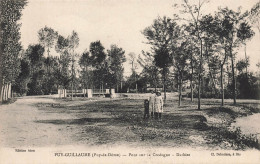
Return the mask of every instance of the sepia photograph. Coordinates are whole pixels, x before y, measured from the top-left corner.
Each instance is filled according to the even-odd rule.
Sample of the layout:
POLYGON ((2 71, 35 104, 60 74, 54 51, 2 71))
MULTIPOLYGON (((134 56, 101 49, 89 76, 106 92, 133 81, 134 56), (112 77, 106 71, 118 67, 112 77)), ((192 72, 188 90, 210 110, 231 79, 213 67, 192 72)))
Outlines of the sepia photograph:
POLYGON ((255 164, 260 163, 260 0, 0 0, 0 164, 11 164, 108 163, 150 163, 154 164, 161 163, 213 163, 255 164))

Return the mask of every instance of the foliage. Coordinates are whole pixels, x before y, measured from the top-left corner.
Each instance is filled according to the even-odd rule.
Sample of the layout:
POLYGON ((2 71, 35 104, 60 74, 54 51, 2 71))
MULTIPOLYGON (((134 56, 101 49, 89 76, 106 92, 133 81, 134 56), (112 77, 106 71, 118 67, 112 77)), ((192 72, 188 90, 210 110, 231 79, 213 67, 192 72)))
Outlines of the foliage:
POLYGON ((126 61, 125 54, 124 56, 125 52, 122 48, 120 48, 116 45, 111 45, 110 49, 108 51, 107 49, 108 59, 108 67, 107 65, 108 70, 107 75, 105 79, 106 83, 110 86, 110 88, 120 84, 120 83, 123 79, 123 73, 124 69, 122 64, 126 61))
POLYGON ((2 87, 2 78, 6 83, 10 82, 14 82, 19 75, 20 68, 18 55, 22 49, 22 47, 20 41, 20 31, 21 23, 18 23, 22 15, 22 11, 25 6, 26 6, 27 2, 26 0, 2 0, 0 4, 0 48, 1 46, 0 53, 1 60, 0 66, 1 74, 0 79, 1 77, 1 83, 0 87, 2 87))
POLYGON ((46 26, 45 27, 39 30, 38 33, 39 41, 42 46, 46 48, 48 53, 48 58, 49 56, 49 49, 52 48, 55 42, 58 37, 58 33, 51 28, 46 26))
POLYGON ((252 73, 246 74, 247 73, 242 73, 238 75, 237 79, 238 85, 238 89, 239 93, 238 98, 245 99, 259 99, 260 97, 259 93, 260 89, 259 85, 257 83, 257 79, 252 73))

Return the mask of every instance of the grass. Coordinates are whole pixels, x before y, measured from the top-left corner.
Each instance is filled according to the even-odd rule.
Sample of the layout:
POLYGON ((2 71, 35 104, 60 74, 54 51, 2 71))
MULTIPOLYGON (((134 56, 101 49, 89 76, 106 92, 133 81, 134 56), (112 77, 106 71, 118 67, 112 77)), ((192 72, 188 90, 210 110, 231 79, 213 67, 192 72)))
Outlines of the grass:
POLYGON ((255 148, 259 149, 259 144, 256 137, 252 135, 248 136, 242 134, 240 129, 230 130, 229 126, 233 122, 235 118, 243 116, 260 111, 258 105, 242 104, 235 106, 229 104, 224 107, 220 107, 218 102, 214 100, 203 102, 201 111, 196 110, 196 102, 191 102, 187 99, 183 99, 183 107, 177 107, 177 100, 171 98, 166 102, 162 120, 148 119, 143 119, 143 99, 102 99, 89 102, 82 98, 77 101, 76 97, 74 101, 58 100, 56 104, 37 104, 38 109, 54 112, 58 114, 62 112, 72 114, 77 117, 72 119, 60 119, 38 120, 37 123, 60 125, 66 126, 71 125, 75 126, 78 135, 75 142, 90 142, 94 145, 118 143, 130 144, 134 142, 134 146, 166 146, 170 147, 175 146, 177 147, 190 146, 196 147, 201 146, 207 149, 225 149, 242 150, 250 148, 255 148), (220 123, 212 123, 206 118, 216 118, 220 123), (82 102, 77 104, 78 101, 82 102), (69 106, 72 102, 73 104, 69 106))

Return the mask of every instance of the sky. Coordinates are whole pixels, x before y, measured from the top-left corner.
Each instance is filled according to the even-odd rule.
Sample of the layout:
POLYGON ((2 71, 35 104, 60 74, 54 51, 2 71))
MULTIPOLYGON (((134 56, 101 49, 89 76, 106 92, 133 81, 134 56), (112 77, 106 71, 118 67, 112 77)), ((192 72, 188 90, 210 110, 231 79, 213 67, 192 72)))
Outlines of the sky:
MULTIPOLYGON (((115 44, 124 49, 127 59, 129 53, 133 52, 138 56, 142 50, 149 51, 149 45, 145 44, 146 40, 141 31, 152 24, 154 19, 155 19, 159 16, 167 16, 172 17, 174 13, 178 13, 178 10, 174 9, 173 4, 181 4, 181 0, 28 0, 29 2, 23 11, 23 15, 20 22, 22 23, 21 30, 21 41, 24 48, 26 50, 29 44, 38 44, 38 39, 37 32, 45 26, 51 27, 63 36, 67 36, 71 34, 73 30, 77 32, 80 40, 79 45, 76 51, 80 54, 89 48, 90 43, 99 40, 104 45, 105 49, 109 49, 111 44, 115 44)), ((206 14, 215 12, 219 6, 224 7, 228 7, 235 10, 240 6, 242 6, 242 11, 250 9, 258 0, 212 0, 205 5, 202 12, 206 14)), ((247 43, 247 55, 250 56, 250 70, 255 71, 257 62, 260 62, 260 38, 259 34, 255 29, 256 35, 252 40, 247 43)), ((125 75, 131 75, 130 63, 128 60, 124 65, 125 69, 125 75)), ((244 57, 243 47, 238 53, 237 59, 240 59, 244 57)), ((53 48, 52 55, 58 55, 53 48)), ((139 72, 141 69, 139 66, 139 72)))

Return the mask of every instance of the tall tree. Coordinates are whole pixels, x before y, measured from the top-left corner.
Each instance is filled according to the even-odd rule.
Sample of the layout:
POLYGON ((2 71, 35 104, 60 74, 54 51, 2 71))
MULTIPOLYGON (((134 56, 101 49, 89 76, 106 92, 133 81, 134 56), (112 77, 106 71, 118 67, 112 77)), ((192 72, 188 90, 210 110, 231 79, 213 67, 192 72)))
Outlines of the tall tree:
MULTIPOLYGON (((20 41, 20 31, 21 23, 18 23, 22 15, 22 11, 25 6, 26 6, 27 2, 26 0, 2 0, 0 4, 0 63, 0 88, 2 91, 2 87, 3 83, 13 83, 18 76, 19 74, 19 67, 18 56, 22 48, 20 41)), ((0 96, 1 97, 2 97, 2 93, 1 91, 0 96)))
POLYGON ((235 56, 234 49, 238 47, 241 42, 239 40, 237 36, 240 23, 243 21, 243 17, 239 8, 238 11, 234 11, 227 8, 224 8, 219 10, 218 15, 219 17, 224 18, 223 25, 225 27, 223 31, 223 33, 227 42, 227 52, 229 56, 231 61, 232 77, 232 85, 233 99, 233 103, 236 104, 236 100, 237 92, 236 84, 235 65, 235 56))
POLYGON ((179 96, 179 104, 177 105, 181 106, 182 94, 183 87, 183 83, 185 76, 186 73, 187 75, 187 66, 188 66, 187 62, 191 52, 190 51, 189 42, 187 41, 183 41, 180 45, 176 47, 174 53, 173 58, 174 56, 173 65, 175 67, 177 75, 177 81, 179 96))
POLYGON ((82 69, 81 73, 81 77, 82 83, 84 89, 87 88, 87 90, 90 86, 91 81, 90 78, 89 67, 91 66, 90 53, 88 51, 84 51, 84 52, 81 56, 79 60, 79 64, 82 69))
POLYGON ((71 36, 69 36, 69 45, 68 43, 69 50, 69 54, 71 57, 71 80, 72 94, 71 99, 73 99, 74 81, 75 83, 76 74, 75 67, 75 63, 76 59, 75 59, 77 55, 75 52, 75 49, 78 47, 79 43, 79 38, 77 32, 73 31, 72 32, 71 36))
POLYGON ((123 70, 124 72, 123 63, 126 61, 125 52, 122 48, 120 48, 116 45, 111 45, 110 49, 108 50, 107 50, 109 66, 109 76, 114 78, 108 78, 111 80, 108 80, 110 85, 110 90, 112 86, 117 88, 117 93, 118 91, 118 87, 120 84, 123 78, 123 70))
POLYGON ((46 49, 47 49, 47 54, 48 56, 46 57, 49 57, 50 53, 50 48, 52 48, 54 44, 58 37, 58 32, 54 31, 52 28, 45 26, 45 27, 39 30, 38 32, 38 36, 40 44, 46 49))
MULTIPOLYGON (((210 81, 212 85, 212 89, 210 90, 214 91, 214 94, 217 95, 216 82, 215 78, 216 72, 219 68, 219 62, 217 53, 216 48, 216 43, 218 43, 218 41, 215 33, 216 27, 216 22, 214 18, 211 14, 207 14, 209 15, 204 15, 199 22, 200 22, 201 36, 203 40, 204 44, 203 48, 204 52, 204 61, 205 59, 208 67, 208 72, 210 81)), ((202 93, 204 89, 202 87, 202 93)))
POLYGON ((171 66, 172 62, 172 53, 171 55, 172 45, 177 42, 176 41, 176 40, 179 36, 179 27, 175 21, 173 19, 166 17, 160 18, 162 17, 158 17, 153 23, 152 25, 144 29, 144 31, 142 32, 148 41, 147 43, 150 44, 153 52, 154 56, 155 65, 160 68, 162 69, 162 73, 164 88, 164 102, 166 99, 166 77, 168 73, 169 67, 171 66))
POLYGON ((68 87, 68 83, 71 81, 69 73, 69 69, 70 65, 69 65, 71 61, 71 57, 69 53, 69 38, 66 38, 60 35, 59 35, 55 46, 55 50, 60 54, 58 61, 59 61, 59 69, 56 70, 55 75, 59 80, 58 79, 59 83, 57 84, 63 86, 63 88, 67 88, 68 87))
POLYGON ((129 60, 131 65, 132 75, 134 78, 134 82, 135 84, 136 94, 138 91, 137 76, 136 70, 137 68, 137 61, 136 54, 132 52, 131 52, 127 55, 129 56, 129 60))
POLYGON ((202 31, 200 25, 201 16, 201 12, 203 5, 208 1, 204 0, 203 1, 199 0, 197 2, 199 3, 196 5, 192 4, 189 0, 184 0, 184 2, 182 5, 184 9, 183 8, 182 13, 185 13, 190 15, 190 19, 187 19, 189 23, 192 23, 194 27, 194 37, 195 35, 199 43, 200 54, 199 57, 199 63, 198 82, 198 110, 202 109, 201 108, 201 101, 200 103, 201 95, 201 81, 202 73, 203 67, 202 69, 203 63, 203 46, 202 31))
POLYGON ((95 82, 93 83, 98 85, 94 85, 94 87, 99 86, 100 90, 103 88, 104 84, 104 75, 105 75, 104 71, 106 70, 105 66, 105 62, 106 56, 107 55, 104 50, 106 50, 100 41, 90 42, 90 60, 91 58, 93 69, 94 67, 93 74, 95 78, 94 80, 95 82))
POLYGON ((46 72, 44 62, 44 47, 39 44, 35 44, 37 45, 29 45, 29 46, 25 53, 28 58, 30 62, 30 69, 31 79, 29 83, 28 84, 28 95, 40 95, 44 94, 43 88, 42 87, 44 79, 45 77, 46 79, 46 72))
MULTIPOLYGON (((246 22, 242 22, 239 26, 237 33, 238 40, 239 38, 244 45, 245 51, 245 61, 248 62, 248 59, 246 51, 246 41, 250 39, 254 36, 254 34, 253 30, 252 30, 250 25, 246 22)), ((246 76, 248 72, 247 70, 247 66, 246 68, 246 76)))

